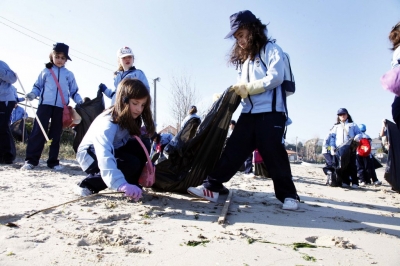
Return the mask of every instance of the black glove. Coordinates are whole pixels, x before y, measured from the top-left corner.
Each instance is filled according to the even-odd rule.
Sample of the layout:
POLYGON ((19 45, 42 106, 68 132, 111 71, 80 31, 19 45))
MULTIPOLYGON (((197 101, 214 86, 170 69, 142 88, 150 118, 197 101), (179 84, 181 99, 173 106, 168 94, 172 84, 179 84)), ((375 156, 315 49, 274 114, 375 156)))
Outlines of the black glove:
POLYGON ((102 82, 99 86, 100 91, 104 93, 104 91, 107 89, 106 84, 105 86, 102 82))

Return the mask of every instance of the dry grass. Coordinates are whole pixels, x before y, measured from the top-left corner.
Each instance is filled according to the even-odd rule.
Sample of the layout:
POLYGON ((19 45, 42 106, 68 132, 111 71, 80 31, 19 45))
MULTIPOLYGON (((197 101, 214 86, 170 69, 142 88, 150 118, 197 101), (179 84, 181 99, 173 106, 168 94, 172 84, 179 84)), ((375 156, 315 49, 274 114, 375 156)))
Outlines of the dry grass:
MULTIPOLYGON (((72 144, 66 144, 62 143, 60 146, 59 157, 60 161, 61 160, 65 159, 72 160, 76 158, 74 149, 73 151, 72 144)), ((16 147, 16 156, 20 158, 25 158, 26 156, 26 147, 27 145, 21 142, 17 142, 15 143, 16 147)), ((48 155, 49 151, 49 147, 50 146, 46 145, 45 146, 42 153, 42 159, 46 159, 48 155)))

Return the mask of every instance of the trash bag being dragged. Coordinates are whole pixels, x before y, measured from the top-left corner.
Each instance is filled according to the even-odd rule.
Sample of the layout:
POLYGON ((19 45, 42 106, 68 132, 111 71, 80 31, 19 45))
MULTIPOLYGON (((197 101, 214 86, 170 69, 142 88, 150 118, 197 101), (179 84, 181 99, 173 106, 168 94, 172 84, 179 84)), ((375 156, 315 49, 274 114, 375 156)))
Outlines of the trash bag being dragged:
POLYGON ((239 105, 241 98, 233 92, 229 92, 228 88, 219 99, 214 103, 206 116, 198 127, 196 125, 196 120, 192 119, 188 121, 185 126, 169 144, 163 151, 168 159, 164 160, 156 165, 156 180, 153 188, 164 191, 186 193, 188 187, 200 185, 206 177, 208 173, 212 170, 220 157, 227 134, 230 122, 233 114, 239 105))
POLYGON ((393 190, 400 193, 400 132, 396 125, 393 122, 386 120, 386 125, 389 145, 388 158, 387 165, 384 176, 385 180, 391 185, 393 190))
POLYGON ((73 146, 74 151, 76 152, 84 136, 88 130, 91 124, 98 115, 104 111, 105 105, 102 92, 98 90, 96 98, 86 101, 80 105, 78 105, 75 109, 81 117, 81 123, 74 127, 75 132, 76 130, 76 135, 74 139, 73 146))

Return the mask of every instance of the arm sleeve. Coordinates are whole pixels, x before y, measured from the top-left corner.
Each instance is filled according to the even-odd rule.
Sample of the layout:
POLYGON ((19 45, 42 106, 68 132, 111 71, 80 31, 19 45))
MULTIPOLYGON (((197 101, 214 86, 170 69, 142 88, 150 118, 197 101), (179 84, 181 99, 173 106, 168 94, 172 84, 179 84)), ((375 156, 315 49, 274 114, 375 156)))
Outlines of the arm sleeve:
POLYGON ((8 83, 12 84, 16 82, 17 81, 17 77, 15 73, 9 68, 7 64, 2 61, 0 61, 0 79, 8 83))
POLYGON ((40 95, 42 90, 43 90, 46 79, 46 75, 44 71, 42 71, 39 75, 37 81, 35 82, 31 92, 35 94, 35 96, 39 96, 40 95))
POLYGON ((117 167, 116 158, 115 160, 114 153, 113 140, 117 130, 118 126, 109 122, 104 124, 102 130, 98 130, 97 133, 93 137, 93 144, 98 162, 98 168, 99 166, 101 176, 106 185, 111 189, 116 190, 123 184, 127 182, 123 174, 117 167))
POLYGON ((331 149, 335 149, 336 147, 336 126, 334 126, 331 131, 330 134, 329 142, 329 146, 331 146, 331 149))
POLYGON ((265 54, 265 62, 267 62, 267 69, 266 76, 262 78, 263 82, 263 85, 265 90, 271 90, 282 84, 282 83, 284 79, 284 62, 283 53, 281 49, 278 49, 278 47, 272 44, 270 44, 266 46, 273 45, 273 47, 267 50, 265 54))
POLYGON ((75 103, 79 103, 83 102, 81 97, 79 93, 78 94, 79 89, 76 82, 75 78, 72 72, 68 72, 70 73, 70 77, 68 80, 69 84, 69 88, 70 96, 74 101, 75 103))

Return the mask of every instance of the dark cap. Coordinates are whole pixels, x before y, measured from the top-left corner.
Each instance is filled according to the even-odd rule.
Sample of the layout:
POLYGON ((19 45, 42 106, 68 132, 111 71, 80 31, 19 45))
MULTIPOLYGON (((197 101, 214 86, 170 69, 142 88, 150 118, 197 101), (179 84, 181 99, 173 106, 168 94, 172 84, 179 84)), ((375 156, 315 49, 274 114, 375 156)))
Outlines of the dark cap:
POLYGON ((346 108, 340 108, 337 113, 337 115, 344 114, 348 114, 348 112, 346 108))
POLYGON ((229 38, 238 30, 241 25, 254 22, 258 20, 257 19, 252 12, 248 10, 243 10, 245 11, 241 11, 230 16, 230 23, 231 31, 226 35, 225 39, 229 38))
POLYGON ((236 121, 235 120, 231 120, 230 124, 232 125, 236 125, 236 121))
POLYGON ((60 53, 64 53, 64 54, 67 58, 68 60, 72 61, 70 57, 68 56, 69 46, 63 43, 57 43, 53 45, 53 50, 56 52, 60 53))

